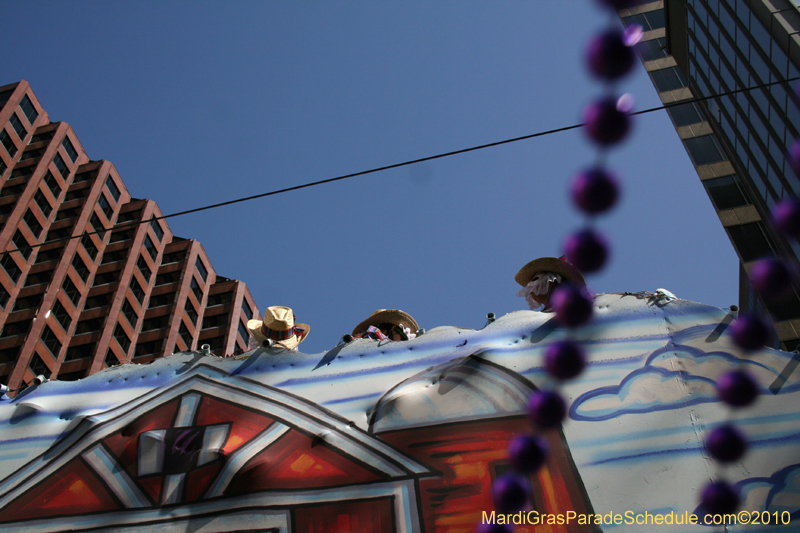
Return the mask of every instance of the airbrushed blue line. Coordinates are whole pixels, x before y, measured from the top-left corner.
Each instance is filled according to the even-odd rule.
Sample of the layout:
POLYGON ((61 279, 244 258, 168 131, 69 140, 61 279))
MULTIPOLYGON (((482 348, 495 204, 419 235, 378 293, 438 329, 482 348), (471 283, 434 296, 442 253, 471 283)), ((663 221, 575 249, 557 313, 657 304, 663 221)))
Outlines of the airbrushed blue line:
MULTIPOLYGON (((705 448, 701 445, 695 445, 686 447, 665 449, 607 458, 591 462, 584 463, 583 466, 594 466, 617 462, 628 461, 662 455, 685 455, 701 451, 705 448)), ((756 448, 779 446, 784 444, 796 442, 800 437, 800 433, 793 433, 784 436, 761 439, 750 439, 747 444, 751 449, 756 448)), ((764 478, 749 478, 752 479, 766 479, 764 478)), ((796 467, 800 467, 800 465, 793 465, 796 467)))
POLYGON ((358 401, 367 399, 376 398, 383 396, 384 392, 379 392, 358 396, 343 398, 327 401, 322 403, 322 405, 333 405, 345 403, 353 401, 358 401))
MULTIPOLYGON (((643 406, 634 406, 618 409, 609 413, 594 415, 586 415, 578 413, 580 405, 594 398, 605 395, 612 395, 618 398, 621 390, 630 382, 644 374, 658 374, 664 377, 678 377, 686 381, 702 381, 716 386, 716 382, 708 378, 693 375, 685 371, 672 371, 658 367, 650 366, 653 360, 666 353, 675 352, 685 352, 699 359, 720 358, 736 365, 742 364, 753 365, 775 373, 773 369, 761 363, 739 358, 732 354, 722 351, 715 351, 707 352, 691 346, 673 343, 670 339, 665 347, 654 350, 648 357, 643 367, 635 370, 623 378, 619 385, 602 387, 585 392, 575 399, 569 410, 569 417, 574 420, 585 421, 601 421, 615 418, 624 414, 647 413, 664 410, 669 410, 694 405, 719 401, 716 396, 699 395, 692 399, 681 399, 680 401, 643 406)), ((782 388, 780 393, 789 393, 800 389, 800 382, 782 388)), ((761 388, 761 393, 767 393, 766 389, 761 388)))

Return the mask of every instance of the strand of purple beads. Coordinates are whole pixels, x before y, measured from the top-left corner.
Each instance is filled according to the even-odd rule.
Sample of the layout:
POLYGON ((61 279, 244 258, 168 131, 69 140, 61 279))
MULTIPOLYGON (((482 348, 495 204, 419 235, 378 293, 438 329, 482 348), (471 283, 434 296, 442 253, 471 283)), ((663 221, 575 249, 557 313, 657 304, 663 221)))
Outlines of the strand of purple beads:
MULTIPOLYGON (((583 114, 584 132, 599 149, 598 161, 604 160, 605 152, 626 138, 631 128, 630 110, 633 100, 627 95, 615 96, 612 85, 631 71, 636 57, 631 46, 641 39, 642 29, 637 26, 623 32, 615 28, 607 29, 591 39, 586 50, 586 63, 591 74, 606 83, 605 95, 587 105, 583 114)), ((575 175, 570 187, 571 199, 576 207, 587 215, 588 222, 585 228, 571 234, 564 243, 564 255, 569 262, 586 274, 595 273, 603 268, 609 256, 609 245, 605 237, 591 226, 595 216, 608 212, 615 205, 619 196, 619 181, 601 162, 575 175)), ((523 509, 530 499, 522 476, 532 476, 546 461, 550 449, 545 438, 535 434, 519 436, 511 442, 508 449, 509 459, 515 473, 500 477, 493 483, 493 497, 497 512, 510 513, 523 509)), ((550 301, 557 321, 568 328, 580 327, 591 319, 593 312, 593 300, 587 289, 566 283, 555 289, 550 301)), ((587 356, 580 344, 568 338, 549 345, 545 350, 544 361, 547 372, 557 383, 574 378, 583 371, 587 356)), ((531 395, 528 404, 528 418, 536 432, 554 430, 561 425, 567 413, 567 404, 556 387, 540 390, 531 395)), ((479 527, 481 533, 511 532, 510 525, 484 524, 479 527)), ((598 0, 614 14, 629 3, 623 0, 598 0)))

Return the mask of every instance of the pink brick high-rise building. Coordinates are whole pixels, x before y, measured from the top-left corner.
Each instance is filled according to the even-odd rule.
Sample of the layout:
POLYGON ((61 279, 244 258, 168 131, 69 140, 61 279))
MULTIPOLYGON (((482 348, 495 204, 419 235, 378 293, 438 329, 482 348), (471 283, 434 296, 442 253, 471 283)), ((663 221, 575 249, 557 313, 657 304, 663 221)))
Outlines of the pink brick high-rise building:
POLYGON ((216 355, 226 355, 247 348, 246 321, 259 311, 245 283, 217 275, 200 242, 174 236, 154 200, 133 199, 113 165, 107 161, 90 161, 70 124, 50 121, 26 81, 0 86, 0 251, 15 250, 0 257, 0 381, 15 390, 30 383, 37 375, 63 380, 75 380, 119 363, 145 363, 162 356, 208 344, 216 355))

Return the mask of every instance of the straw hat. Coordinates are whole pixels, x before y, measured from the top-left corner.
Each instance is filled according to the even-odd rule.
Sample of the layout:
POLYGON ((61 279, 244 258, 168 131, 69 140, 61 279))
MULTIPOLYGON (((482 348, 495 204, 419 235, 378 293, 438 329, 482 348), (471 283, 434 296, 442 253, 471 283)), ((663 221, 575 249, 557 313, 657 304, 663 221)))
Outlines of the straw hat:
POLYGON ((255 339, 262 343, 269 339, 287 349, 292 349, 299 345, 306 337, 310 330, 310 326, 302 323, 295 324, 293 312, 291 308, 280 306, 271 306, 266 309, 263 320, 249 320, 246 325, 250 333, 255 339))
POLYGON ((585 281, 581 273, 578 269, 563 258, 549 257, 544 257, 533 260, 528 263, 516 274, 515 279, 521 286, 525 287, 532 279, 535 274, 539 272, 552 272, 558 274, 579 286, 586 286, 585 281))
POLYGON ((352 335, 356 335, 365 332, 369 326, 377 326, 382 323, 389 323, 395 325, 402 325, 407 328, 413 333, 419 331, 419 326, 415 320, 407 313, 401 310, 393 309, 380 309, 373 312, 368 318, 357 325, 353 330, 352 335))

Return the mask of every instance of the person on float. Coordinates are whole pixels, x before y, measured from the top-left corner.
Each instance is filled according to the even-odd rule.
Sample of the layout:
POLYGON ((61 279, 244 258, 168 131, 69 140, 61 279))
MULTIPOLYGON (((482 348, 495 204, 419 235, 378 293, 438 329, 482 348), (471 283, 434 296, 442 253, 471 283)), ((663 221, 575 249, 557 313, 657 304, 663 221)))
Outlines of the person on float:
POLYGON ((419 325, 413 317, 404 311, 395 309, 380 309, 373 312, 370 316, 355 327, 352 333, 352 337, 357 338, 370 338, 378 340, 386 340, 401 341, 414 339, 419 331, 419 325))
POLYGON ((551 311, 550 297, 557 286, 564 283, 571 283, 579 287, 585 287, 586 283, 580 271, 563 257, 542 257, 531 261, 521 268, 514 278, 523 288, 518 292, 516 296, 525 297, 531 310, 551 311))
POLYGON ((247 328, 252 336, 262 347, 266 343, 273 347, 297 352, 297 346, 304 341, 310 330, 310 325, 301 323, 295 323, 295 317, 291 308, 280 306, 271 306, 265 310, 263 319, 255 319, 247 321, 247 328))

